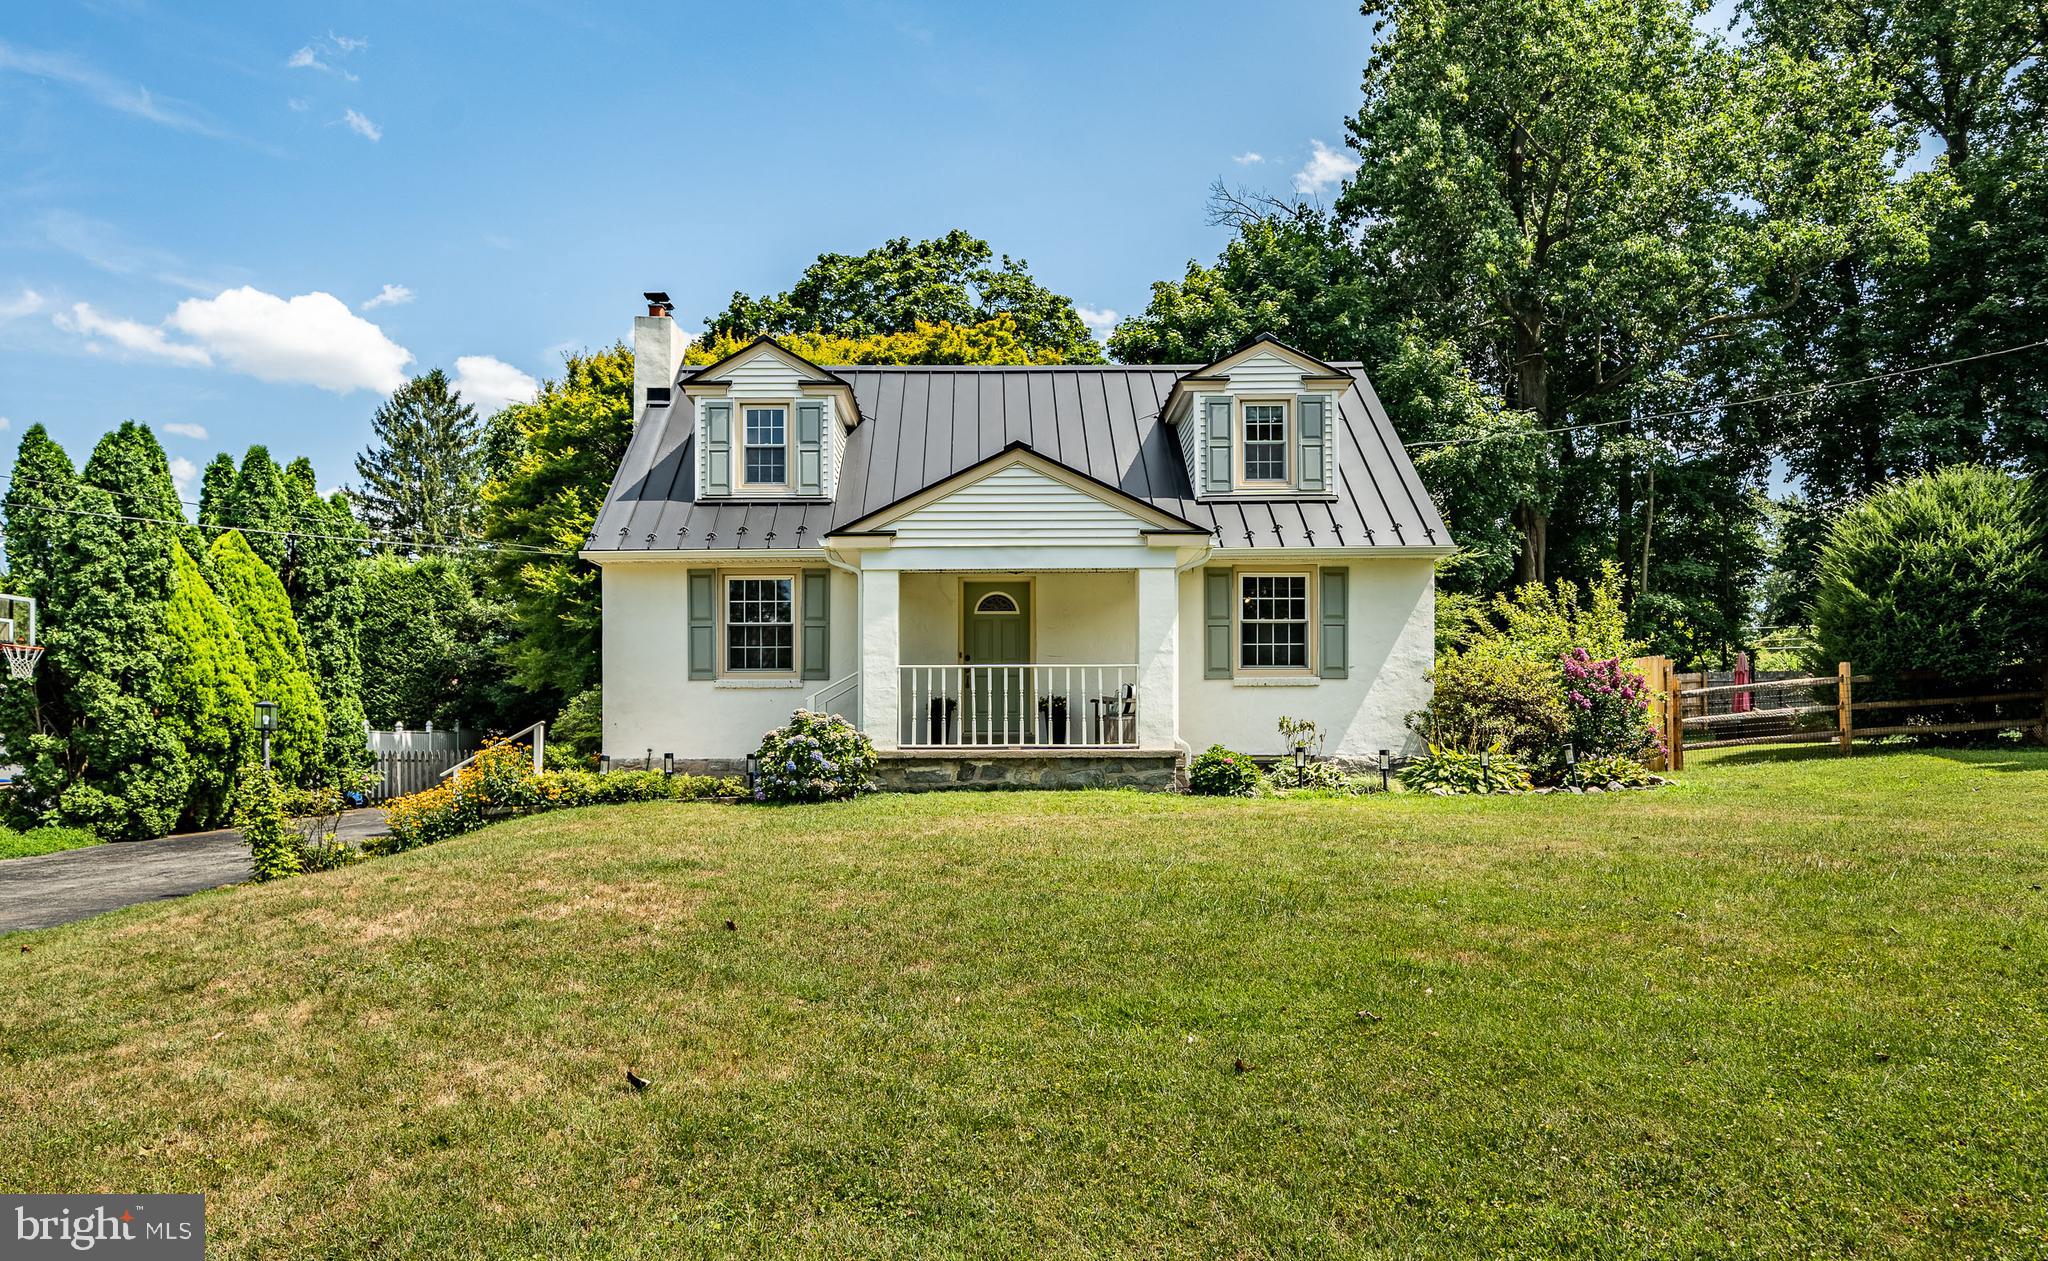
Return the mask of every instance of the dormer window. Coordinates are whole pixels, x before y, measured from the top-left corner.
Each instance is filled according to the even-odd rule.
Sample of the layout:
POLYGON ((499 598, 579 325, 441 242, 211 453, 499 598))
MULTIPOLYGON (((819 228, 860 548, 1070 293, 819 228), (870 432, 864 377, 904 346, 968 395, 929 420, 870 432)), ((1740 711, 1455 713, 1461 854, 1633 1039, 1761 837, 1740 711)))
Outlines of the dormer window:
POLYGON ((1288 404, 1283 401, 1261 401, 1243 403, 1239 467, 1241 484, 1253 487, 1270 487, 1289 483, 1288 439, 1288 404))
POLYGON ((749 489, 785 489, 788 478, 787 422, 788 410, 784 404, 749 404, 743 408, 743 450, 742 485, 749 489))

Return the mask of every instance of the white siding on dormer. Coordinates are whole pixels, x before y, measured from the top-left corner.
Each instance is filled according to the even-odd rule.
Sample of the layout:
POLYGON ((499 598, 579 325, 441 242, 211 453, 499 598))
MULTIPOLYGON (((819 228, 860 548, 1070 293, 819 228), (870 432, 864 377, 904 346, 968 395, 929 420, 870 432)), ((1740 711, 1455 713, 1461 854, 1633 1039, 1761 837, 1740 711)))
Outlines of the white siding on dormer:
POLYGON ((1119 508, 1035 468, 1014 463, 888 523, 898 546, 970 546, 1013 545, 1021 541, 1043 544, 1114 545, 1142 542, 1146 523, 1119 508))
POLYGON ((1303 374, 1300 367, 1286 358, 1270 352, 1262 352, 1251 356, 1229 370, 1230 392, 1240 396, 1267 393, 1292 396, 1301 392, 1303 374))
POLYGON ((720 374, 729 382, 728 396, 736 399, 787 399, 795 397, 800 391, 800 383, 804 376, 796 366, 772 353, 759 353, 720 374))
MULTIPOLYGON (((837 475, 844 446, 844 437, 835 397, 827 395, 815 395, 824 403, 823 426, 825 445, 822 462, 821 496, 828 500, 836 497, 837 475)), ((756 385, 753 392, 745 396, 729 393, 721 397, 733 403, 733 457, 737 468, 743 430, 742 409, 747 398, 788 402, 792 404, 799 398, 813 397, 796 388, 792 377, 788 391, 778 392, 764 385, 756 385)), ((706 484, 706 452, 704 444, 699 440, 695 445, 696 483, 700 498, 704 496, 701 488, 706 484)), ((694 403, 693 435, 701 435, 704 409, 711 398, 698 398, 694 403)), ((748 491, 746 497, 750 499, 763 498, 760 492, 748 491)), ((793 414, 789 424, 795 424, 793 414)))
POLYGON ((1200 496, 1204 483, 1203 453, 1204 449, 1203 420, 1204 413, 1198 398, 1192 405, 1184 405, 1176 426, 1192 492, 1196 497, 1200 496))

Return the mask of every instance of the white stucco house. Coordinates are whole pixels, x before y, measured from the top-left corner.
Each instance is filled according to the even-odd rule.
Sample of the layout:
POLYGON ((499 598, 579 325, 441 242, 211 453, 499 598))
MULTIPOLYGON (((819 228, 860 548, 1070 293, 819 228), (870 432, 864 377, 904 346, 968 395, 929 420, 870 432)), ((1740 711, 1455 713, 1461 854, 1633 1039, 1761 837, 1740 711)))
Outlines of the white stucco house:
POLYGON ((1262 336, 1217 363, 1196 366, 822 367, 764 338, 721 362, 691 369, 664 296, 650 293, 650 314, 634 321, 636 429, 583 555, 602 568, 604 747, 616 766, 672 757, 688 770, 730 770, 797 707, 841 713, 864 730, 884 756, 884 783, 937 786, 962 782, 1168 783, 1184 756, 1216 743, 1259 755, 1285 752, 1275 721, 1284 714, 1320 722, 1332 756, 1362 760, 1412 744, 1403 720, 1427 699, 1433 652, 1434 572, 1452 541, 1360 366, 1322 362, 1262 336))

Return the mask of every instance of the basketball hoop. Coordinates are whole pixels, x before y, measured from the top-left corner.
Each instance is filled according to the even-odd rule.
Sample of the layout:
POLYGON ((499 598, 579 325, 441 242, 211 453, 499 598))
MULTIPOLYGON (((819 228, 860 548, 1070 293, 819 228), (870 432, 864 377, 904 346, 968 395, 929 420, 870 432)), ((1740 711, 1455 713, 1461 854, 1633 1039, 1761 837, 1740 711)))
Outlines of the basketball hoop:
POLYGON ((32 679, 44 649, 39 645, 9 643, 0 643, 0 656, 4 656, 10 678, 18 680, 32 679))
POLYGON ((45 648, 37 642, 37 602, 33 597, 0 593, 0 657, 4 657, 9 677, 16 680, 27 680, 33 677, 45 648), (25 625, 26 637, 21 633, 25 625))

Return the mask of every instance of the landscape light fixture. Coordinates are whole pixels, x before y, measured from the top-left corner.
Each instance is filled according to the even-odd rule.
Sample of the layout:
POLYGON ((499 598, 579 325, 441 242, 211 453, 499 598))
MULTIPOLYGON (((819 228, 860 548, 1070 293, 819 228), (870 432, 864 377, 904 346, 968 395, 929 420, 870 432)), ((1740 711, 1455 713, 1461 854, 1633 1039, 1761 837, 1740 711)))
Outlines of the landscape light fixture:
POLYGON ((1379 751, 1378 765, 1382 784, 1382 790, 1386 792, 1389 788, 1389 777, 1391 765, 1390 750, 1384 748, 1379 751))
POLYGON ((257 725, 263 737, 263 765, 266 770, 271 769, 272 745, 272 735, 276 728, 278 704, 270 700, 260 700, 255 702, 257 725))
POLYGON ((750 794, 756 788, 759 774, 759 757, 755 754, 748 754, 744 763, 746 781, 750 794))
POLYGON ((611 770, 611 764, 612 760, 609 754, 605 754, 600 756, 600 774, 609 774, 611 770))
POLYGON ((648 770, 654 769, 654 761, 651 747, 646 750, 646 756, 641 769, 648 770))
POLYGON ((675 770, 675 755, 671 752, 664 754, 663 761, 663 772, 665 776, 673 777, 675 770))
POLYGON ((1576 762, 1575 746, 1568 744, 1564 753, 1564 762, 1567 767, 1574 767, 1576 762))
POLYGON ((1295 743, 1293 750, 1293 760, 1296 773, 1297 788, 1303 786, 1305 779, 1305 768, 1307 761, 1307 753, 1305 744, 1295 743))

